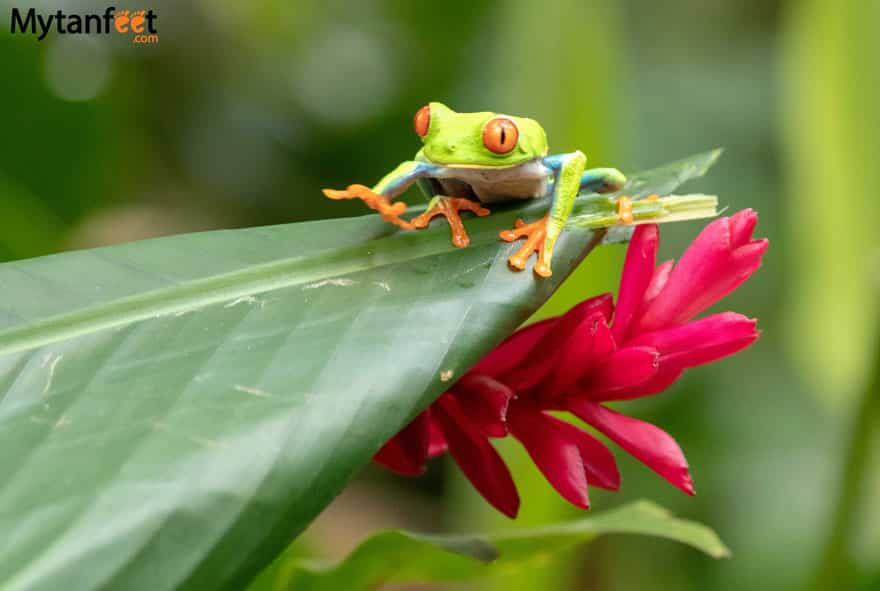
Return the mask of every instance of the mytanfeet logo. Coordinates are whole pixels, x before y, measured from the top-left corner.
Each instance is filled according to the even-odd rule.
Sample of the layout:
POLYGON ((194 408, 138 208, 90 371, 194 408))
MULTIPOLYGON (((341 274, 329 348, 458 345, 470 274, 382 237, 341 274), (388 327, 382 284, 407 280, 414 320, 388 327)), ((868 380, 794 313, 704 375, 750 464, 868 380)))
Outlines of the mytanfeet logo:
POLYGON ((112 33, 130 35, 134 44, 154 44, 159 42, 157 23, 158 18, 152 9, 146 10, 121 10, 116 13, 116 8, 111 6, 102 13, 66 13, 62 10, 46 14, 39 13, 34 7, 24 12, 20 9, 13 7, 11 12, 10 31, 14 34, 19 33, 35 35, 40 42, 53 30, 60 35, 76 34, 101 34, 108 35, 112 33))

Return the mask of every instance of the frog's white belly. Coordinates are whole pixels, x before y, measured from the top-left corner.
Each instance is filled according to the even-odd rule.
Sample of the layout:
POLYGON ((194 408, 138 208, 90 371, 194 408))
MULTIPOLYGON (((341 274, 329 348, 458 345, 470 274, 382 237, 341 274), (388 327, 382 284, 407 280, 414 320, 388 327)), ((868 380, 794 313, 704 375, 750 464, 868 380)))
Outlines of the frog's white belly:
POLYGON ((458 197, 469 197, 474 196, 484 203, 489 203, 546 196, 551 172, 540 160, 533 160, 520 165, 503 169, 444 166, 432 176, 439 183, 443 195, 458 197))

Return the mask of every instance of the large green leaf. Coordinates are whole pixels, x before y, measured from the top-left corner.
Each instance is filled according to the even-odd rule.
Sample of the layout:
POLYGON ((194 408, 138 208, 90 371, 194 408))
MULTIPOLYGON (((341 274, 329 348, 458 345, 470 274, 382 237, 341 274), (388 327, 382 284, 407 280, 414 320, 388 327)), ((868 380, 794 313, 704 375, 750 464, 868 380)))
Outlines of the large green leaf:
POLYGON ((448 536, 424 535, 394 530, 377 533, 361 543, 350 555, 337 564, 326 564, 294 556, 281 558, 252 585, 249 591, 363 591, 375 589, 383 584, 415 582, 456 581, 489 576, 502 571, 506 575, 528 572, 528 567, 546 562, 575 545, 589 542, 601 535, 612 533, 632 533, 661 537, 688 544, 716 558, 726 557, 730 552, 712 530, 700 524, 676 518, 660 507, 647 501, 641 501, 611 511, 560 524, 487 536, 452 535, 448 536))
MULTIPOLYGON (((415 233, 395 232, 375 216, 240 230, 189 234, 0 265, 0 472, 0 587, 7 591, 26 589, 171 589, 179 586, 240 589, 321 511, 383 442, 537 308, 596 243, 626 238, 626 231, 568 230, 557 247, 553 277, 547 281, 508 271, 505 259, 513 246, 498 242, 497 234, 518 216, 539 217, 542 204, 528 202, 467 223, 473 245, 464 251, 452 248, 445 226, 415 233)), ((702 174, 717 156, 711 152, 634 178, 628 193, 668 193, 686 179, 702 174)), ((588 224, 609 205, 604 198, 586 197, 577 203, 574 221, 588 224)))

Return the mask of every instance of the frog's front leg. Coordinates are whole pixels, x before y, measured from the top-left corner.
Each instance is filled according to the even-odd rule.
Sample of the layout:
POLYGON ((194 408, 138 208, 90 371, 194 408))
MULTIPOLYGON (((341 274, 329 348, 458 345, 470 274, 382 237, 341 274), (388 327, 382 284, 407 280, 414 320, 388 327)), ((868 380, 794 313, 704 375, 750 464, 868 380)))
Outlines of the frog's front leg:
POLYGON ((570 213, 579 190, 586 163, 586 157, 581 151, 571 153, 544 157, 543 164, 552 171, 555 178, 552 184, 552 199, 549 214, 540 220, 527 225, 518 219, 514 229, 501 232, 500 237, 507 242, 526 237, 526 242, 520 250, 508 259, 509 265, 515 270, 523 270, 530 255, 535 251, 538 257, 534 267, 535 274, 542 277, 548 277, 552 274, 551 265, 553 249, 570 213))
MULTIPOLYGON (((526 237, 525 243, 516 253, 509 258, 509 264, 514 269, 523 270, 529 257, 536 252, 538 257, 534 267, 535 274, 542 277, 549 277, 552 273, 551 266, 553 250, 570 214, 577 195, 586 192, 606 193, 621 190, 627 179, 619 170, 612 168, 597 168, 584 171, 586 158, 579 150, 570 154, 554 155, 544 158, 543 163, 553 172, 552 199, 549 214, 542 219, 530 224, 517 220, 515 229, 501 232, 501 238, 508 242, 526 237)), ((631 202, 621 197, 621 206, 631 202)), ((626 222, 626 217, 621 213, 621 220, 626 222)))
POLYGON ((405 229, 412 229, 416 226, 400 217, 406 210, 406 204, 402 202, 390 202, 393 198, 401 194, 411 185, 419 179, 430 176, 437 168, 429 163, 418 161, 405 161, 384 177, 371 189, 363 185, 356 184, 350 185, 344 190, 323 189, 323 193, 329 198, 337 200, 344 199, 362 199, 367 206, 375 210, 387 221, 405 229))

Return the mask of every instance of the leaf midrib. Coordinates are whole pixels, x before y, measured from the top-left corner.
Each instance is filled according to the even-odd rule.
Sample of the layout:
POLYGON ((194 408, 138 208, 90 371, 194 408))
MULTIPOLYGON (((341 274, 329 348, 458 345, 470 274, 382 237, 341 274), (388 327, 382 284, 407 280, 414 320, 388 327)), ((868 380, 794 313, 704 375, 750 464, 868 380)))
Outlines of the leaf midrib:
MULTIPOLYGON (((335 248, 248 266, 242 269, 193 280, 105 302, 68 313, 44 318, 0 331, 0 356, 44 346, 48 344, 152 318, 181 314, 204 307, 258 294, 339 277, 345 275, 448 252, 453 248, 446 238, 447 228, 438 228, 417 233, 399 233, 340 248, 335 248), (387 248, 388 241, 401 242, 399 248, 387 248), (386 248, 378 249, 378 243, 384 243, 386 248), (371 257, 363 253, 382 253, 371 257), (443 239, 438 239, 436 233, 443 233, 443 239)), ((497 217, 469 220, 471 247, 485 245, 498 240, 496 225, 500 218, 513 218, 532 208, 527 206, 501 212, 497 217)))

